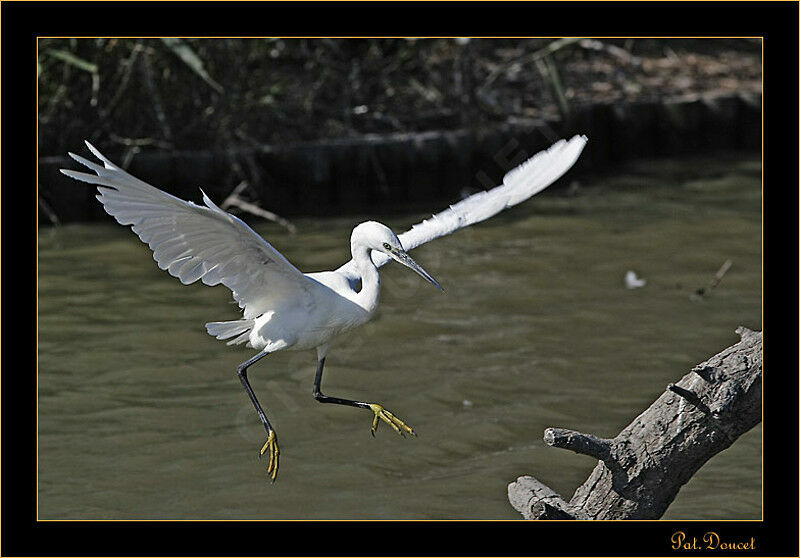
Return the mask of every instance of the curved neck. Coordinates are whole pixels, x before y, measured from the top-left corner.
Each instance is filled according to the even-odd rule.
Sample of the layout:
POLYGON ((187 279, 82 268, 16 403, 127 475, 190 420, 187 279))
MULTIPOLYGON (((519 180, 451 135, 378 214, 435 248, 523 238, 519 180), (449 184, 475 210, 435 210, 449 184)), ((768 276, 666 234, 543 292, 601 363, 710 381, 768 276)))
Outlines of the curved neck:
POLYGON ((371 313, 376 309, 379 301, 380 289, 380 276, 377 268, 371 258, 371 250, 362 244, 355 242, 351 244, 351 253, 361 275, 361 289, 356 296, 356 302, 366 310, 371 313))

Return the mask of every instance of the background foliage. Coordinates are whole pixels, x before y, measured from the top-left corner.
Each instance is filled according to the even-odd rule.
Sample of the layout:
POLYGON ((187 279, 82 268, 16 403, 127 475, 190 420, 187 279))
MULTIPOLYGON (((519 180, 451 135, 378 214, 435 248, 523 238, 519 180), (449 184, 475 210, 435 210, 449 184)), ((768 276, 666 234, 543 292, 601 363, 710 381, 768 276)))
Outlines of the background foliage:
POLYGON ((84 139, 113 142, 136 149, 217 149, 232 145, 263 144, 355 136, 362 134, 478 126, 517 119, 532 119, 567 111, 579 103, 647 100, 711 90, 761 90, 760 41, 748 40, 425 39, 40 39, 38 53, 39 155, 61 154, 84 139))

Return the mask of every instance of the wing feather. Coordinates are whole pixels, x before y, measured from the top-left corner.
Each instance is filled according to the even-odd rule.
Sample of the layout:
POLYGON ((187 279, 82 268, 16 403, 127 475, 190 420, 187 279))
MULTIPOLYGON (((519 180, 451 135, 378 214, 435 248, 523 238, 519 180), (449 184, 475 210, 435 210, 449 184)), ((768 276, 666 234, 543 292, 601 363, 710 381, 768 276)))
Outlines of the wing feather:
POLYGON ((188 285, 200 280, 207 285, 223 284, 231 290, 234 298, 243 310, 245 319, 254 318, 272 308, 278 302, 307 303, 309 280, 279 252, 241 220, 217 207, 201 189, 204 206, 194 204, 162 191, 134 177, 111 162, 86 141, 87 148, 104 164, 99 165, 73 153, 69 154, 74 160, 90 169, 94 174, 62 169, 62 173, 74 179, 96 185, 98 192, 96 196, 107 212, 123 225, 131 225, 133 230, 153 251, 153 256, 159 267, 188 285))
MULTIPOLYGON (((488 191, 479 192, 453 205, 428 219, 414 225, 407 231, 398 236, 405 250, 408 251, 432 240, 452 233, 460 229, 485 220, 508 208, 524 201, 541 191, 561 177, 577 160, 587 141, 586 136, 577 135, 568 140, 560 140, 547 149, 538 153, 506 174, 502 184, 488 191)), ((337 271, 345 275, 352 282, 360 279, 356 263, 352 260, 342 266, 337 271)), ((379 267, 392 260, 381 252, 372 251, 373 262, 379 267)))

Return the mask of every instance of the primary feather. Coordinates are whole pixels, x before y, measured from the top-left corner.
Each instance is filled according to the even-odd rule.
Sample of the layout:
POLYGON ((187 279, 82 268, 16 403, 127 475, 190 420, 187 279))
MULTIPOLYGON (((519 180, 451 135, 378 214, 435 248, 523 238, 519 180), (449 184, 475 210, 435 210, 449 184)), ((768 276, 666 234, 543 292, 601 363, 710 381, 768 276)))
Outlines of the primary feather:
MULTIPOLYGON (((111 162, 86 141, 91 152, 103 162, 103 167, 70 152, 71 157, 97 174, 90 174, 62 169, 62 173, 72 178, 96 185, 99 193, 96 197, 103 204, 105 211, 123 225, 132 225, 132 229, 153 251, 153 256, 159 267, 187 284, 200 280, 207 285, 223 284, 230 289, 243 311, 245 320, 252 320, 272 308, 279 301, 293 300, 302 305, 307 297, 307 278, 279 252, 241 220, 219 208, 203 193, 204 206, 185 201, 160 190, 132 176, 111 162)), ((211 334, 231 336, 243 328, 232 326, 211 334)))
MULTIPOLYGON (((519 204, 541 191, 561 177, 575 163, 588 140, 585 135, 576 135, 568 141, 563 139, 557 142, 548 149, 540 152, 504 175, 503 184, 492 189, 474 194, 425 220, 398 236, 404 249, 408 251, 423 244, 489 218, 509 207, 519 204)), ((352 260, 337 269, 353 283, 359 282, 360 277, 356 263, 352 260)), ((392 260, 381 252, 372 252, 372 260, 379 267, 392 260)))

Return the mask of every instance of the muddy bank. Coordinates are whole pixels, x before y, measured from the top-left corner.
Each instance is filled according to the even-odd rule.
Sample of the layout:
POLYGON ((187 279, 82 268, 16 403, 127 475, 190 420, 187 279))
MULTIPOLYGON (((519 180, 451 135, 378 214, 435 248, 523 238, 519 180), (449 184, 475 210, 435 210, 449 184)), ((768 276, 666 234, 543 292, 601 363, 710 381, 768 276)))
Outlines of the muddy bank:
MULTIPOLYGON (((128 167, 132 173, 183 198, 197 200, 200 186, 216 200, 223 200, 245 175, 251 177, 254 194, 263 207, 283 215, 338 215, 430 210, 437 203, 453 202, 466 194, 498 184, 505 172, 535 152, 548 146, 554 138, 584 132, 591 141, 575 168, 556 187, 562 187, 586 173, 633 158, 702 154, 720 150, 758 152, 761 144, 761 96, 708 94, 663 102, 601 103, 577 108, 567 122, 523 120, 487 128, 376 135, 326 141, 266 146, 249 150, 145 153, 134 156, 128 167)), ((108 218, 94 198, 93 188, 81 187, 57 172, 62 167, 74 168, 76 164, 66 157, 44 157, 39 162, 39 195, 61 222, 86 221, 108 218)), ((121 163, 121 153, 108 148, 106 155, 121 163)), ((40 209, 40 224, 51 221, 40 209)), ((80 144, 73 150, 83 152, 80 144)))

